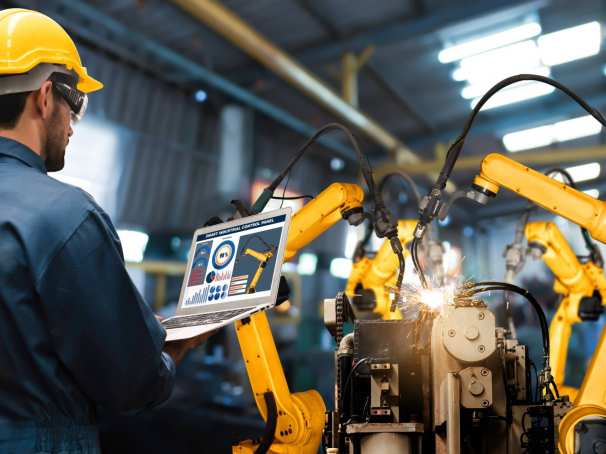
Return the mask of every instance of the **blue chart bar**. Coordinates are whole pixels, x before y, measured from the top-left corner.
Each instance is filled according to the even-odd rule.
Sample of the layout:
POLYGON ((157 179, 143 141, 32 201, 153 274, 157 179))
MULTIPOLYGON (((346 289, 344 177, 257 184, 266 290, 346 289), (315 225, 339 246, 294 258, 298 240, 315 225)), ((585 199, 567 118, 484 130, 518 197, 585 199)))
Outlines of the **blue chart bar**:
POLYGON ((198 291, 191 296, 187 299, 185 305, 196 305, 204 303, 206 299, 208 288, 204 288, 206 289, 200 290, 198 291))

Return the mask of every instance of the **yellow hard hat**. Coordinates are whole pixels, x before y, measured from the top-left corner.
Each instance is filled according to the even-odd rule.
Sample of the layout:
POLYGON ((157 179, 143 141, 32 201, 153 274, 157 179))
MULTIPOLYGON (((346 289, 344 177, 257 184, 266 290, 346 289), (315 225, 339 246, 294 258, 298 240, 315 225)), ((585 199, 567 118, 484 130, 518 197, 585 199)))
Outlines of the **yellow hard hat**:
POLYGON ((79 54, 73 41, 62 27, 56 22, 44 14, 31 10, 15 8, 0 11, 0 75, 16 75, 26 73, 38 65, 44 63, 63 65, 69 70, 75 72, 78 77, 77 89, 85 93, 89 93, 103 88, 103 84, 87 74, 87 70, 82 64, 79 54))

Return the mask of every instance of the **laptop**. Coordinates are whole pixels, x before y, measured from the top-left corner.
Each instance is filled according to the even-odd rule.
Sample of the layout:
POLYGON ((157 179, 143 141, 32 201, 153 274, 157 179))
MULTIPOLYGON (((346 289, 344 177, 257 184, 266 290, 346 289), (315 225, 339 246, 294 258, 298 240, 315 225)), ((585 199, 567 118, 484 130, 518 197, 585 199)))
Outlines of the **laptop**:
POLYGON ((161 321, 167 332, 166 342, 194 337, 212 331, 275 305, 291 216, 290 207, 198 229, 194 235, 175 316, 161 321))

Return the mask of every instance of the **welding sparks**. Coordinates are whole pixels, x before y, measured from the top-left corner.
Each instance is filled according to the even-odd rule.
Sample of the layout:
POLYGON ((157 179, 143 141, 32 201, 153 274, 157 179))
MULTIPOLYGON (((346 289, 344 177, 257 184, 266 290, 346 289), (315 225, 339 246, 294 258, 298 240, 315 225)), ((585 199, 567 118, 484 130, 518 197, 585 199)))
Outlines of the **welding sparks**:
POLYGON ((440 311, 442 307, 448 304, 454 304, 455 296, 457 292, 457 286, 451 284, 441 287, 436 287, 429 289, 424 289, 417 285, 405 284, 396 299, 397 305, 405 319, 408 318, 415 318, 421 310, 440 311), (411 317, 407 317, 408 313, 411 317))
POLYGON ((430 308, 436 310, 440 308, 448 302, 448 294, 442 287, 437 289, 421 289, 419 293, 419 300, 424 304, 430 308))

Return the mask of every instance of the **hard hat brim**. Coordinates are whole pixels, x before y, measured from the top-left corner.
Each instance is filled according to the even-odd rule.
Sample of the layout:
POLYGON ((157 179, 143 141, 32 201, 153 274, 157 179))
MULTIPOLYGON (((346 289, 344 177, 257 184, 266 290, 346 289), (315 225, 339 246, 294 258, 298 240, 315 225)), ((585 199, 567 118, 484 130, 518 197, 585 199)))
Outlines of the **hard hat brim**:
POLYGON ((84 77, 79 74, 79 81, 77 85, 77 89, 84 93, 91 93, 100 90, 105 86, 101 82, 92 77, 87 74, 84 77))

